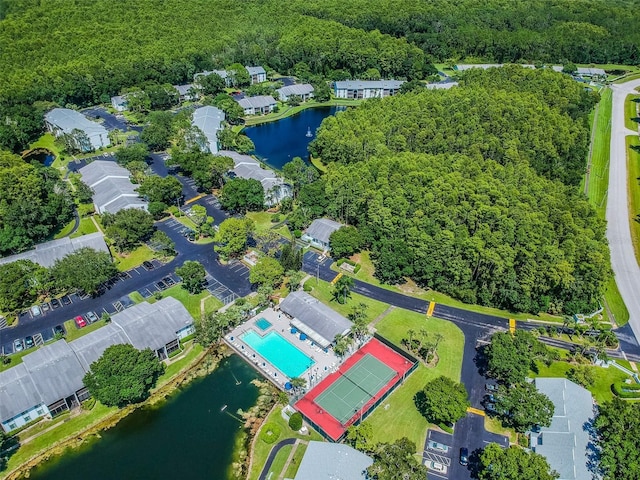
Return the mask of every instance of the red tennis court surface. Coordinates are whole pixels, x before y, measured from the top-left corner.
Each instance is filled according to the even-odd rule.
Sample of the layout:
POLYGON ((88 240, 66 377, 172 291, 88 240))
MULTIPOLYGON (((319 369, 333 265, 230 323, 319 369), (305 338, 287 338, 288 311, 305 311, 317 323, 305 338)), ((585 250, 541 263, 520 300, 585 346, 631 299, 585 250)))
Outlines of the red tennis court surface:
POLYGON ((358 420, 367 416, 404 378, 414 365, 412 361, 395 351, 378 340, 373 338, 344 362, 336 372, 330 374, 311 390, 295 404, 295 408, 303 414, 309 422, 334 441, 338 441, 344 434, 347 428, 358 420), (345 390, 338 385, 342 383, 345 377, 350 377, 349 370, 360 362, 360 366, 366 363, 365 355, 373 356, 396 373, 376 392, 372 392, 366 403, 357 405, 352 416, 342 423, 317 403, 316 398, 320 403, 325 396, 324 392, 345 390))

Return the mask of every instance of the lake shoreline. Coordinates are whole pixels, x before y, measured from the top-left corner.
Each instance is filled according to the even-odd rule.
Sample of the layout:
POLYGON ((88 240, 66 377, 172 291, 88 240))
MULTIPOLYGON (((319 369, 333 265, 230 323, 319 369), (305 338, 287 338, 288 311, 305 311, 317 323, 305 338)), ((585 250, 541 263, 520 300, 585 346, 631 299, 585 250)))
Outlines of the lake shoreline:
POLYGON ((173 377, 152 391, 150 397, 143 402, 120 409, 97 420, 87 427, 70 434, 35 454, 25 462, 8 472, 0 473, 0 478, 7 480, 18 480, 24 478, 29 478, 31 470, 50 459, 63 455, 70 450, 75 449, 94 439, 99 438, 101 433, 116 426, 119 422, 138 409, 151 406, 167 399, 179 389, 194 380, 208 375, 216 370, 221 361, 230 356, 232 352, 222 344, 211 347, 203 352, 191 363, 173 377))

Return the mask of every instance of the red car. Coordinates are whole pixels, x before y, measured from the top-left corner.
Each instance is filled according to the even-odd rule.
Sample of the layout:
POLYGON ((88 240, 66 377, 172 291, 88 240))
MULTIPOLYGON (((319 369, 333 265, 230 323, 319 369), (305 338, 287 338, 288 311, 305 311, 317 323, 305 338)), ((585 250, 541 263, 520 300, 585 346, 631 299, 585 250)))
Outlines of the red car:
POLYGON ((86 320, 81 316, 77 316, 74 320, 78 328, 82 328, 86 326, 87 324, 86 320))

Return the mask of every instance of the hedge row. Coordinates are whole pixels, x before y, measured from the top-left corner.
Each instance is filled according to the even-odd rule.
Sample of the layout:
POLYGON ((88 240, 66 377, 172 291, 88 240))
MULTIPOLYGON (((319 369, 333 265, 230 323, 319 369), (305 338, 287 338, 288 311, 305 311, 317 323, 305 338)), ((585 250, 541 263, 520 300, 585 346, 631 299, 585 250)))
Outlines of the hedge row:
POLYGON ((640 384, 629 384, 622 382, 617 382, 612 385, 612 390, 615 395, 621 398, 640 398, 640 384))
POLYGON ((339 267, 344 263, 346 263, 354 267, 354 274, 357 274, 361 268, 361 265, 349 259, 345 258, 342 258, 337 261, 337 266, 339 267))

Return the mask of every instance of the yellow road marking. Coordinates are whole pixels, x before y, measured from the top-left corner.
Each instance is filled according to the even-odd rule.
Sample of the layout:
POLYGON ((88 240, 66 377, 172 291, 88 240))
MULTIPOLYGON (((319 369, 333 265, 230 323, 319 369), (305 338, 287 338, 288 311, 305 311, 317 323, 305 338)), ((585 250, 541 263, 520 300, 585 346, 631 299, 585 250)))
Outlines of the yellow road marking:
POLYGON ((467 410, 468 413, 471 413, 482 416, 486 416, 486 415, 485 411, 473 407, 469 407, 467 410))
POLYGON ((512 335, 513 333, 514 335, 516 328, 516 320, 514 319, 509 319, 509 329, 512 335))
POLYGON ((201 194, 188 200, 183 203, 186 205, 192 203, 204 197, 205 195, 206 194, 201 194))
POLYGON ((436 304, 436 302, 432 301, 431 301, 428 308, 426 315, 430 318, 433 314, 436 304))
POLYGON ((335 285, 338 280, 343 276, 343 273, 338 273, 337 275, 331 282, 332 285, 335 285))

